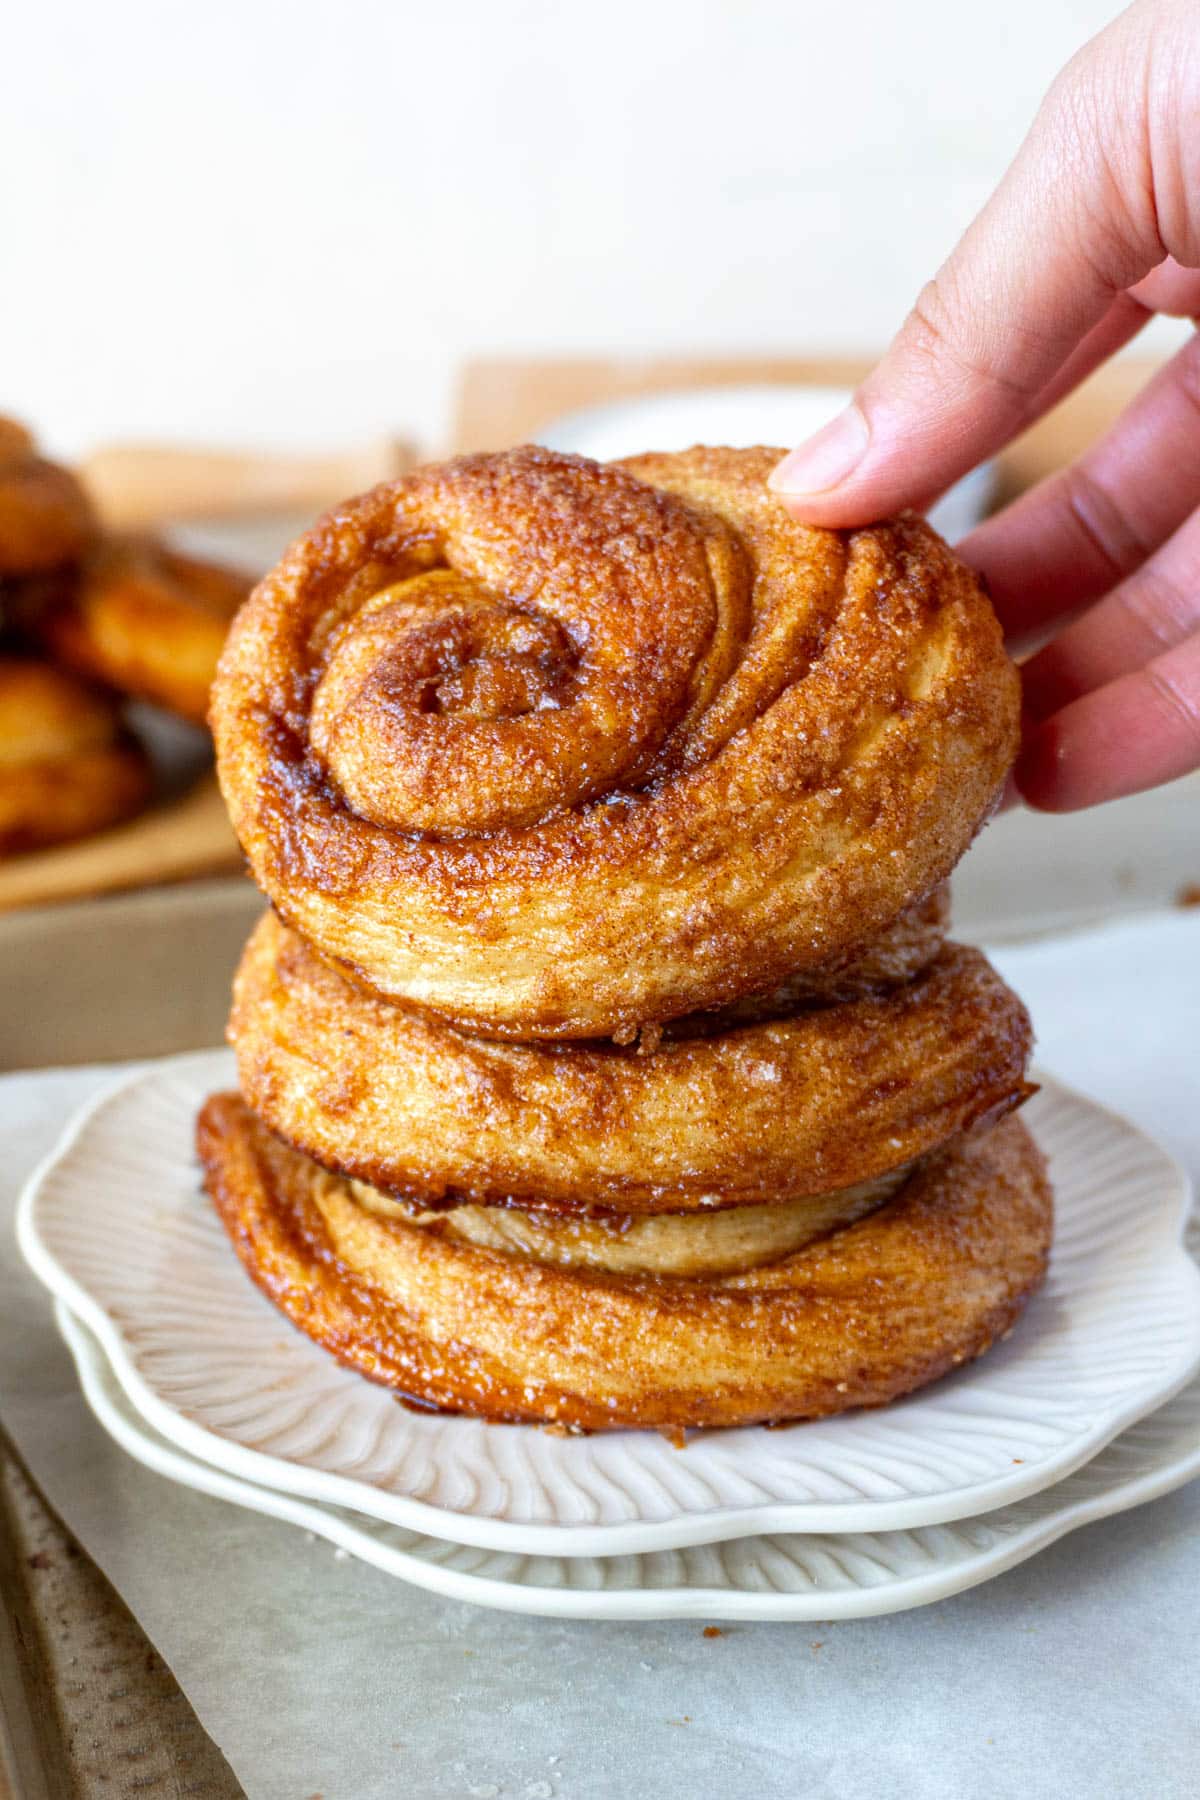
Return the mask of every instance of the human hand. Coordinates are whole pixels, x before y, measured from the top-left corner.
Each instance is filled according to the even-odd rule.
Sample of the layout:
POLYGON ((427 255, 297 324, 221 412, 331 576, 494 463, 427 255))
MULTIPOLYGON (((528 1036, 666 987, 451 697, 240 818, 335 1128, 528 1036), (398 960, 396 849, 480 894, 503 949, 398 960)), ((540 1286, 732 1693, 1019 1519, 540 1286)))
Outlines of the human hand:
MULTIPOLYGON (((911 506, 924 508, 946 487, 1046 412, 1159 312, 1200 320, 1200 8, 1191 0, 1139 0, 1070 61, 1052 88, 1027 139, 997 191, 918 301, 895 341, 845 413, 780 463, 771 482, 798 518, 844 528, 911 506)), ((1168 781, 1200 766, 1200 334, 1160 371, 1104 438, 1082 457, 972 532, 958 549, 984 576, 1010 640, 1057 634, 1023 665, 1025 736, 1014 778, 1024 798, 1045 811, 1072 810, 1168 781)))

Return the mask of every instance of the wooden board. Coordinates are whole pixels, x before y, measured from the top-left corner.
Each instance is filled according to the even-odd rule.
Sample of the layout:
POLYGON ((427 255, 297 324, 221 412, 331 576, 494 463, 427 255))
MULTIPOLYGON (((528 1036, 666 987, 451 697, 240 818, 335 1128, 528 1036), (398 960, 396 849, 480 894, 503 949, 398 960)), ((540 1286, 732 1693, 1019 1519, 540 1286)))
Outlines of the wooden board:
POLYGON ((41 1499, 4 1434, 0 1437, 0 1800, 135 1800, 237 1800, 244 1792, 215 1745, 203 1729, 168 1668, 114 1590, 41 1499))

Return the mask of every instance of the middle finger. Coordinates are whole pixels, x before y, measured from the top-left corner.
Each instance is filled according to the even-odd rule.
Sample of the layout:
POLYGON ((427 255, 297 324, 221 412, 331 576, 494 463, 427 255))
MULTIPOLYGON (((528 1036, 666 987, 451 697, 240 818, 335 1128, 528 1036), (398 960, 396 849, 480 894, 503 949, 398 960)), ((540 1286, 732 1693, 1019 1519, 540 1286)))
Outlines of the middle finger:
POLYGON ((984 575, 1008 635, 1018 638, 1095 599, 1131 573, 1180 526, 1200 499, 1200 332, 1149 382, 1108 433, 1071 468, 1051 477, 970 534, 959 547, 960 554, 984 575))
POLYGON ((1037 721, 1121 675, 1144 667, 1151 659, 1182 641, 1200 625, 1200 515, 1198 511, 1134 574, 1067 627, 1021 667, 1026 717, 1037 721))

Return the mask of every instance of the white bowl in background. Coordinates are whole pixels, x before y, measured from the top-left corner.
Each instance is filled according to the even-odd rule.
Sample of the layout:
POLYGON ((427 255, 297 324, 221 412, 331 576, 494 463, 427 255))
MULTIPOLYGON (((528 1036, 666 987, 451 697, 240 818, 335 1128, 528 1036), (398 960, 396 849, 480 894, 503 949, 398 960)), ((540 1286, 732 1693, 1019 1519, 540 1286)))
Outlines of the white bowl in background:
MULTIPOLYGON (((791 448, 833 418, 851 399, 850 389, 798 384, 754 384, 662 391, 592 406, 558 417, 537 434, 542 445, 606 461, 648 450, 676 451, 697 444, 743 446, 765 444, 791 448)), ((994 465, 986 464, 970 473, 929 510, 929 519, 948 541, 955 542, 985 515, 995 486, 994 465)))

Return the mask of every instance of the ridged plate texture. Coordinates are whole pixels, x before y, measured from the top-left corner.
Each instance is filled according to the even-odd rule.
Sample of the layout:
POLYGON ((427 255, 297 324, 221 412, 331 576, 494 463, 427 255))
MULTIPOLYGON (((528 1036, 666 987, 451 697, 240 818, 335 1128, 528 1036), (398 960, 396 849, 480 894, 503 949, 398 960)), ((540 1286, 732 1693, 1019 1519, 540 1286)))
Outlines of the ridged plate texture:
POLYGON ((941 1600, 1013 1568, 1076 1528, 1158 1497, 1200 1473, 1200 1380, 1123 1434, 1075 1474, 1031 1498, 976 1519, 907 1531, 845 1535, 798 1534, 737 1538, 716 1544, 601 1558, 532 1556, 460 1545, 242 1481, 177 1449, 147 1424, 124 1392, 97 1338, 59 1302, 59 1325, 74 1355, 84 1392, 100 1423, 128 1453, 170 1480, 289 1523, 400 1580, 456 1600, 530 1614, 587 1619, 825 1620, 877 1616, 941 1600))

